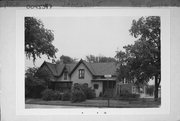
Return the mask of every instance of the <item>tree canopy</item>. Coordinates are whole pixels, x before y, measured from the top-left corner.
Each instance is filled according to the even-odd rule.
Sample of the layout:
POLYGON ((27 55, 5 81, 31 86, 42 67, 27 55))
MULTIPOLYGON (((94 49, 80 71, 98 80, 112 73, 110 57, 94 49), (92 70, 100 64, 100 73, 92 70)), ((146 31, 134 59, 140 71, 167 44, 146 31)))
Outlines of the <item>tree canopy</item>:
POLYGON ((134 44, 130 45, 124 46, 125 52, 120 51, 116 53, 116 58, 118 58, 120 64, 120 68, 118 69, 120 80, 123 80, 124 78, 128 79, 132 79, 136 78, 136 84, 143 84, 148 82, 150 78, 155 78, 155 98, 159 97, 158 96, 158 88, 160 84, 161 78, 161 69, 160 42, 160 17, 156 16, 151 16, 147 17, 141 17, 141 18, 137 20, 133 20, 132 25, 132 26, 129 31, 131 35, 137 39, 134 44))
POLYGON ((54 62, 56 63, 60 63, 61 62, 65 64, 76 63, 77 62, 75 58, 74 60, 72 57, 64 55, 60 56, 60 58, 56 61, 54 62))
POLYGON ((51 30, 46 29, 43 24, 42 21, 37 19, 33 17, 25 17, 25 51, 26 57, 30 59, 32 56, 33 60, 34 63, 37 57, 41 58, 41 55, 45 55, 49 58, 48 59, 57 57, 55 55, 55 54, 58 50, 57 47, 56 49, 52 43, 54 39, 54 35, 51 30))
POLYGON ((86 61, 91 63, 95 63, 106 62, 116 62, 115 58, 110 57, 100 56, 99 56, 90 55, 86 56, 86 61))

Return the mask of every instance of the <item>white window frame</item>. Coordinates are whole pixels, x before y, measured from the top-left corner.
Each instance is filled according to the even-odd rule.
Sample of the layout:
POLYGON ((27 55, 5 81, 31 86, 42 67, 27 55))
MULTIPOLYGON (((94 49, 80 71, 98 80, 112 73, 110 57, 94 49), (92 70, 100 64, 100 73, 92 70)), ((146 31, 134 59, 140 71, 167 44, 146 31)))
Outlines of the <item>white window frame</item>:
POLYGON ((132 93, 135 94, 136 92, 136 86, 132 86, 132 93))
POLYGON ((79 79, 84 79, 85 77, 85 69, 79 69, 79 79))
POLYGON ((64 72, 63 76, 64 74, 64 80, 67 80, 68 78, 68 73, 66 72, 64 72), (66 78, 65 79, 65 77, 66 77, 66 78))

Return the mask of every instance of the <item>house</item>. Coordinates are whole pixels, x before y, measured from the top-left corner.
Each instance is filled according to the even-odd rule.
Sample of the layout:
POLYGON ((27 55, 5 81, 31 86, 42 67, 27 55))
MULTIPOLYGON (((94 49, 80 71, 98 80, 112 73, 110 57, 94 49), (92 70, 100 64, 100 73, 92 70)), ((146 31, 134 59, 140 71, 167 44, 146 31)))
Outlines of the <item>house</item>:
MULTIPOLYGON (((63 91, 61 92, 71 89, 72 86, 76 84, 86 84, 93 89, 94 89, 97 97, 102 93, 103 94, 107 92, 111 92, 113 94, 111 95, 117 94, 123 91, 127 91, 130 93, 138 93, 140 92, 133 83, 132 83, 125 81, 121 84, 117 79, 116 72, 117 66, 116 64, 112 62, 106 63, 89 63, 81 59, 78 63, 70 64, 65 64, 61 63, 57 64, 53 64, 48 62, 44 62, 39 69, 40 70, 44 70, 50 74, 51 76, 50 82, 49 86, 53 89, 63 91)), ((143 87, 141 93, 145 94, 145 87, 143 87)))

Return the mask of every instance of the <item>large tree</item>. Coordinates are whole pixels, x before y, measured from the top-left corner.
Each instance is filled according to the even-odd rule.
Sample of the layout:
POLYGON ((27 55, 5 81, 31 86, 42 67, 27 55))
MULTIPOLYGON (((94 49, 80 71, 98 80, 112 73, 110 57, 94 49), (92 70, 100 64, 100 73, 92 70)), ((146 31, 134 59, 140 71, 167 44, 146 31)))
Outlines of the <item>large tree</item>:
POLYGON ((33 17, 25 17, 25 51, 26 57, 30 59, 32 56, 33 60, 34 63, 37 57, 41 58, 41 55, 47 55, 48 59, 56 57, 55 54, 58 50, 58 49, 54 47, 52 43, 54 39, 54 35, 51 30, 46 29, 43 24, 42 21, 37 19, 33 17))
POLYGON ((86 61, 93 63, 100 63, 100 62, 102 63, 105 62, 103 63, 108 62, 115 62, 116 61, 115 58, 110 57, 100 56, 89 55, 87 56, 86 57, 86 61))
POLYGON ((54 62, 57 63, 61 63, 61 62, 65 64, 67 64, 76 63, 77 61, 77 59, 73 59, 72 57, 64 55, 60 56, 60 58, 56 61, 54 62))
MULTIPOLYGON (((139 84, 143 84, 148 82, 150 78, 155 78, 155 91, 154 95, 155 101, 158 97, 158 90, 161 80, 161 66, 160 45, 160 17, 156 16, 150 16, 148 17, 141 17, 141 18, 137 20, 133 20, 132 25, 132 26, 129 31, 130 31, 130 34, 136 38, 138 38, 137 39, 133 45, 130 45, 124 46, 125 52, 125 59, 120 59, 120 62, 124 61, 125 62, 125 67, 121 69, 120 68, 120 73, 125 68, 126 70, 128 67, 127 78, 135 78, 137 79, 136 83, 139 85, 139 84)), ((117 53, 117 57, 118 55, 120 53, 117 53)))

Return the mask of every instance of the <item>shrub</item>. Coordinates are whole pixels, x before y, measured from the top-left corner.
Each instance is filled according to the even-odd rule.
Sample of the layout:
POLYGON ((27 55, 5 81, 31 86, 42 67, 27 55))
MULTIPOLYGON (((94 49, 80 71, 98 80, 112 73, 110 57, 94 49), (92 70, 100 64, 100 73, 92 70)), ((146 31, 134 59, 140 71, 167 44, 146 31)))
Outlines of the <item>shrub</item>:
POLYGON ((71 97, 71 101, 74 102, 81 102, 86 100, 87 99, 91 99, 96 97, 95 91, 87 86, 89 85, 85 83, 86 84, 79 85, 81 84, 74 84, 72 91, 71 97))
POLYGON ((131 94, 128 90, 124 89, 122 91, 121 89, 121 94, 126 95, 127 94, 131 94))
POLYGON ((60 92, 58 91, 54 91, 51 89, 47 89, 43 91, 42 94, 42 99, 47 101, 52 100, 61 100, 62 97, 60 92))
POLYGON ((135 94, 125 93, 124 94, 120 94, 120 97, 127 99, 134 98, 139 98, 141 96, 139 94, 135 94))
POLYGON ((62 98, 62 93, 59 91, 53 91, 54 95, 53 97, 52 95, 52 100, 61 100, 62 98))
POLYGON ((86 100, 86 97, 83 91, 81 90, 74 89, 71 96, 73 96, 71 98, 71 102, 81 102, 86 100))
POLYGON ((88 87, 84 86, 83 85, 82 90, 84 93, 86 97, 86 99, 92 99, 96 97, 95 91, 92 89, 88 87))
POLYGON ((42 97, 41 92, 46 88, 45 83, 43 80, 37 79, 31 76, 29 76, 25 78, 25 97, 28 98, 41 98, 42 97))
POLYGON ((71 100, 71 93, 69 91, 62 94, 62 101, 67 101, 71 100))

